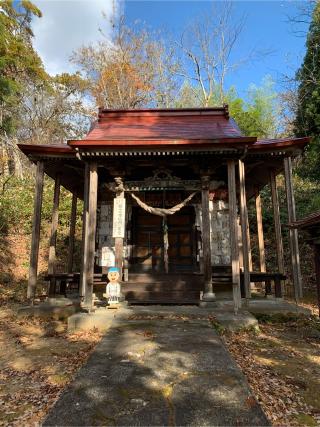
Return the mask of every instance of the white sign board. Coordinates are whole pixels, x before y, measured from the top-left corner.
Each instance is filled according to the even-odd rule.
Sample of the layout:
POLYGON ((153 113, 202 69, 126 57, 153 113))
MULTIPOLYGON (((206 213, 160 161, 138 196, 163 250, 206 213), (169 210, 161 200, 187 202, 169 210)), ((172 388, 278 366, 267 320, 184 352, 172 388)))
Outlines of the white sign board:
POLYGON ((100 265, 101 266, 111 267, 115 265, 115 249, 110 247, 105 246, 101 248, 101 252, 100 265))
POLYGON ((114 199, 113 214, 113 237, 115 238, 119 237, 124 238, 125 236, 125 198, 121 198, 119 197, 114 199))

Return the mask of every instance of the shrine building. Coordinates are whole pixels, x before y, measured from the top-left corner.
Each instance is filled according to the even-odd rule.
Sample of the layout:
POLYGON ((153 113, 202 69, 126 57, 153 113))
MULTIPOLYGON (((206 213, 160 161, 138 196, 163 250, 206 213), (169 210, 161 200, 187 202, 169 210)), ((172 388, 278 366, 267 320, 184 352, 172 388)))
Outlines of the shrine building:
MULTIPOLYGON (((121 270, 122 290, 125 299, 131 303, 192 304, 204 304, 221 299, 233 301, 236 310, 244 299, 248 303, 258 289, 265 295, 281 298, 286 277, 276 176, 284 173, 289 223, 296 221, 292 177, 292 159, 301 155, 310 138, 294 138, 263 140, 243 135, 225 106, 220 108, 115 110, 100 109, 98 118, 85 138, 57 145, 34 145, 20 144, 19 148, 36 166, 36 177, 28 291, 28 298, 33 299, 36 295, 41 213, 44 173, 55 181, 48 269, 49 296, 59 292, 68 294, 68 290, 76 287, 85 307, 90 309, 101 296, 107 282, 106 274, 109 267, 116 266, 121 270), (59 194, 61 185, 73 194, 71 217, 68 262, 65 271, 56 271, 56 238, 58 230, 59 194), (267 185, 271 185, 277 262, 277 271, 266 271, 266 264, 260 191, 267 185), (247 204, 252 197, 255 201, 260 263, 259 271, 254 270, 252 265, 247 204), (74 271, 74 238, 77 202, 78 198, 84 201, 82 236, 82 258, 80 271, 74 271)), ((300 299, 302 292, 297 230, 290 227, 289 234, 292 284, 295 297, 300 299)))

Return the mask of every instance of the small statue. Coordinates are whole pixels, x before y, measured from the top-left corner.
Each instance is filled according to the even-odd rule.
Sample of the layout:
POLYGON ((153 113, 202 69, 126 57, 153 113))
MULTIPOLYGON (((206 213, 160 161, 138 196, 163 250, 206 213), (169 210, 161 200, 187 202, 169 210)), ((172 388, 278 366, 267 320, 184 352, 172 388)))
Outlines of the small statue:
POLYGON ((108 300, 108 304, 111 305, 118 304, 121 296, 121 286, 119 282, 120 274, 119 269, 116 267, 110 267, 108 271, 108 276, 109 282, 106 287, 106 294, 103 295, 106 296, 108 300))

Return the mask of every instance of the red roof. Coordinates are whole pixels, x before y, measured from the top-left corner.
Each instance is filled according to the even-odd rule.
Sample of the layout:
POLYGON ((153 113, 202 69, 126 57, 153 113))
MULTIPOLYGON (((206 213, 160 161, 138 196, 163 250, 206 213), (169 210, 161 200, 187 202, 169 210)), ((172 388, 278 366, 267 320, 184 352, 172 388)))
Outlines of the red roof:
POLYGON ((301 149, 309 142, 309 138, 294 138, 258 140, 254 137, 244 137, 233 119, 229 117, 228 107, 219 108, 173 109, 110 110, 100 110, 98 118, 85 138, 81 140, 71 140, 66 144, 36 145, 19 144, 19 148, 26 154, 38 153, 66 155, 75 154, 75 148, 89 149, 98 148, 125 150, 125 147, 158 147, 179 146, 197 147, 222 144, 230 146, 248 146, 248 152, 276 150, 280 150, 291 147, 301 149))
POLYGON ((311 138, 307 137, 295 138, 291 138, 273 139, 269 139, 257 140, 254 144, 250 145, 249 150, 268 150, 279 149, 288 147, 295 146, 302 148, 308 144, 311 138))
POLYGON ((244 137, 232 118, 230 119, 227 107, 220 108, 190 109, 158 109, 136 110, 101 110, 97 121, 84 139, 80 141, 74 140, 68 142, 72 146, 99 146, 103 145, 110 146, 135 145, 180 145, 210 143, 241 143, 249 144, 256 141, 256 137, 244 137))
POLYGON ((60 143, 62 144, 18 144, 18 146, 23 153, 27 155, 30 154, 34 153, 47 154, 72 154, 75 152, 73 148, 66 144, 60 143))

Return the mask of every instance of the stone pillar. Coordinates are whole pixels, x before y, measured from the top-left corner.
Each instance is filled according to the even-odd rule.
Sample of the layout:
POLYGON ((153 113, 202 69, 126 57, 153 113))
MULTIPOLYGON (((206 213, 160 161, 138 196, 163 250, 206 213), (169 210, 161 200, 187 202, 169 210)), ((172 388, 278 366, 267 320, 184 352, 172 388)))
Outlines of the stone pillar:
POLYGON ((34 198, 34 208, 32 224, 32 231, 31 244, 30 257, 29 276, 27 292, 27 298, 33 300, 35 296, 37 280, 38 262, 39 247, 40 237, 41 213, 43 192, 44 168, 44 164, 42 160, 37 162, 36 173, 35 191, 34 198))
POLYGON ((212 274, 211 255, 210 232, 210 225, 209 202, 209 192, 210 176, 202 176, 202 196, 201 200, 202 204, 202 235, 203 257, 203 266, 204 284, 204 288, 203 301, 209 302, 215 300, 215 294, 213 293, 212 274))

